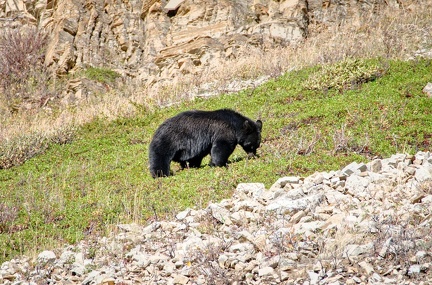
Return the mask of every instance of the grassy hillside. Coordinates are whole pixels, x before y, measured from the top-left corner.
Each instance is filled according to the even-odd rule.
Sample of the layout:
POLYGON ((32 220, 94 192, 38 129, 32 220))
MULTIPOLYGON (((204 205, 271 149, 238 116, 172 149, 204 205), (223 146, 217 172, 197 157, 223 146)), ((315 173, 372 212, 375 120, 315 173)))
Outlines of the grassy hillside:
POLYGON ((143 111, 135 117, 108 121, 101 119, 88 124, 78 130, 74 140, 66 144, 51 144, 46 152, 18 166, 0 171, 0 262, 12 258, 18 254, 31 254, 43 248, 52 248, 65 243, 72 243, 89 235, 104 233, 111 224, 133 222, 144 223, 169 216, 186 207, 205 207, 209 201, 217 201, 228 197, 239 182, 264 182, 268 188, 281 176, 290 175, 306 176, 316 171, 335 170, 353 161, 366 161, 373 157, 386 157, 397 152, 413 153, 420 150, 430 150, 432 142, 432 99, 422 93, 422 88, 432 80, 432 60, 419 60, 406 62, 375 60, 359 61, 348 60, 331 66, 319 66, 288 73, 255 89, 208 99, 200 99, 178 106, 151 111, 143 111), (231 157, 229 168, 212 168, 205 166, 199 169, 179 170, 178 164, 172 163, 175 176, 153 180, 148 172, 148 146, 155 128, 167 118, 187 109, 213 110, 219 108, 232 108, 251 118, 263 120, 263 142, 257 159, 248 160, 239 146, 231 157))

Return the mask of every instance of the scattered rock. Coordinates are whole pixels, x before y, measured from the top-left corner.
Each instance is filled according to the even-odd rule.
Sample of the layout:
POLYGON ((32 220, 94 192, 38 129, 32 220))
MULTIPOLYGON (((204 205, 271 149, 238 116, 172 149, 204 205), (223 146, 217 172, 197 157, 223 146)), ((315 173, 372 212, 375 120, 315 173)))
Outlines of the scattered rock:
POLYGON ((369 262, 363 261, 359 263, 359 266, 364 269, 367 275, 369 276, 374 272, 374 268, 373 267, 369 262))
POLYGON ((37 258, 37 263, 40 265, 44 266, 47 264, 52 263, 56 260, 56 256, 54 252, 50 251, 44 251, 40 253, 37 258))
POLYGON ((423 89, 422 91, 430 98, 432 98, 432 83, 429 82, 423 89))
POLYGON ((347 245, 344 251, 344 256, 349 257, 357 256, 368 253, 373 249, 374 245, 373 243, 370 243, 365 245, 361 245, 353 244, 347 245))
POLYGON ((94 284, 101 285, 124 284, 337 284, 432 284, 432 250, 427 245, 432 243, 430 232, 432 217, 430 211, 432 204, 428 174, 432 172, 431 156, 429 152, 420 152, 413 156, 399 154, 365 164, 353 163, 340 170, 313 174, 307 178, 287 177, 280 179, 268 190, 260 183, 243 183, 238 185, 232 198, 211 204, 205 209, 187 209, 178 213, 172 221, 158 221, 145 226, 136 224, 118 225, 119 231, 108 237, 99 237, 94 240, 85 240, 55 251, 42 251, 33 263, 25 257, 4 262, 0 267, 0 283, 7 285, 18 284, 94 284), (208 220, 215 221, 209 230, 208 220), (347 181, 343 185, 335 181, 347 181))
POLYGON ((421 265, 415 264, 416 265, 411 265, 408 270, 408 273, 407 274, 411 276, 414 275, 419 274, 421 271, 421 265))

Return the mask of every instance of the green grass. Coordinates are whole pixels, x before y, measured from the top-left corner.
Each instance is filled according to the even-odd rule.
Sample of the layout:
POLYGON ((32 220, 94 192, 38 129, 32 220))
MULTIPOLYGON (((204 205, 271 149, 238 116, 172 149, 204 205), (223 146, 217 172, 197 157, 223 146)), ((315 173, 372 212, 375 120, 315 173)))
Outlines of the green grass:
POLYGON ((111 83, 115 82, 116 78, 120 77, 120 74, 112 70, 105 68, 90 67, 82 71, 82 75, 91 80, 94 80, 103 83, 111 83))
POLYGON ((52 248, 63 243, 73 243, 91 234, 105 234, 108 226, 117 223, 137 222, 142 223, 171 216, 185 207, 204 208, 209 202, 229 198, 238 183, 243 182, 263 182, 269 188, 280 176, 291 175, 306 176, 314 172, 338 169, 353 161, 366 161, 372 157, 387 157, 398 152, 414 153, 420 150, 429 150, 432 142, 432 100, 422 93, 422 88, 432 80, 432 64, 429 59, 409 62, 396 61, 381 63, 386 65, 386 71, 374 80, 355 85, 353 89, 328 88, 324 91, 307 88, 303 83, 317 75, 321 68, 311 68, 288 73, 255 89, 209 99, 199 99, 175 107, 143 112, 135 117, 108 122, 101 119, 85 126, 77 131, 74 141, 61 145, 52 144, 44 154, 39 155, 19 166, 0 171, 0 262, 21 254, 31 254, 45 248, 52 248), (205 165, 201 168, 180 171, 178 165, 171 163, 175 176, 154 180, 148 172, 148 148, 153 132, 167 118, 187 109, 211 109, 232 108, 251 118, 263 120, 263 142, 257 159, 248 160, 240 147, 231 155, 229 168, 211 168, 205 165))

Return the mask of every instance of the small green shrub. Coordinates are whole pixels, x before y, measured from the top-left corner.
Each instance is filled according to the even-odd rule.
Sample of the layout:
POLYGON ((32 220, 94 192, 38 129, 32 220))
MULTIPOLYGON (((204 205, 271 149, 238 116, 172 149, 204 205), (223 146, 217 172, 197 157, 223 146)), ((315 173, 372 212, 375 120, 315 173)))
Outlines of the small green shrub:
POLYGON ((382 76, 385 70, 382 65, 375 61, 355 59, 350 58, 333 64, 321 66, 318 71, 313 73, 303 85, 303 87, 312 90, 326 90, 330 89, 343 90, 352 89, 361 84, 375 80, 377 78, 382 76))
POLYGON ((114 83, 117 78, 121 76, 121 75, 114 71, 106 68, 90 67, 83 71, 84 76, 89 79, 97 81, 103 83, 114 83))

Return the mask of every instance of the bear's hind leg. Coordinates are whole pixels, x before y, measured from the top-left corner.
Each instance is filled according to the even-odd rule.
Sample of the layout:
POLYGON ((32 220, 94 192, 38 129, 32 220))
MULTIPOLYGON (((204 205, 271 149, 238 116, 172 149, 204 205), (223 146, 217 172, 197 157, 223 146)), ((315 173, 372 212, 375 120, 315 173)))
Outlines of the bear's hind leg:
POLYGON ((168 157, 163 157, 153 158, 150 161, 150 171, 153 178, 168 176, 170 175, 170 159, 166 158, 168 157))

